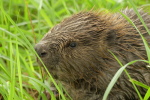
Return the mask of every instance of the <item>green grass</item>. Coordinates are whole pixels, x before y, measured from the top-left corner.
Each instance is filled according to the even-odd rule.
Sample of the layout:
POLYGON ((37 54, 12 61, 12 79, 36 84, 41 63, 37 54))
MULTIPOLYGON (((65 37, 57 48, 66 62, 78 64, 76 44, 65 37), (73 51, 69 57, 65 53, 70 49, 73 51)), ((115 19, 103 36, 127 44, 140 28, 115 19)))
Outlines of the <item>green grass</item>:
MULTIPOLYGON (((46 100, 46 95, 42 92, 47 91, 52 96, 52 100, 56 100, 53 93, 50 89, 50 84, 51 82, 55 83, 56 87, 60 93, 62 100, 67 100, 63 94, 61 86, 56 84, 52 77, 49 75, 47 78, 47 73, 43 73, 43 72, 36 62, 36 57, 35 59, 36 54, 34 50, 34 46, 43 36, 48 30, 58 23, 63 19, 70 15, 81 11, 95 9, 93 10, 98 10, 105 9, 111 12, 117 12, 121 9, 127 7, 131 7, 136 8, 131 2, 131 0, 125 1, 120 3, 113 0, 0 0, 0 58, 0 94, 1 94, 0 98, 2 97, 6 100, 33 100, 43 98, 43 100, 46 100)), ((150 95, 150 87, 138 82, 131 79, 134 84, 142 86, 147 89, 147 93, 145 95, 144 100, 147 100, 150 95)), ((134 0, 134 4, 137 6, 148 4, 150 3, 150 0, 134 0)), ((132 63, 128 63, 128 64, 121 68, 120 74, 127 65, 132 63)), ((146 46, 147 50, 147 54, 150 55, 148 46, 146 46)), ((117 77, 121 76, 116 74, 117 77)), ((109 89, 111 90, 111 86, 109 89)))

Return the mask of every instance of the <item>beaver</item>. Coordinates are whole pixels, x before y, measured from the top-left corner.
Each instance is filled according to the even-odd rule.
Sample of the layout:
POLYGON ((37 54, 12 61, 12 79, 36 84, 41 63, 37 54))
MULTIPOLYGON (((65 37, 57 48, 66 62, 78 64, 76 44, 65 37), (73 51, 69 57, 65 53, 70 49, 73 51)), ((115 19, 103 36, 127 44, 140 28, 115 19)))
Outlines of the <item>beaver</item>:
MULTIPOLYGON (((67 92, 69 93, 73 100, 101 100, 108 85, 111 80, 120 67, 121 67, 116 60, 112 55, 110 51, 120 60, 122 64, 126 64, 131 61, 140 59, 147 60, 147 56, 143 42, 140 35, 136 29, 119 13, 106 13, 103 11, 98 12, 94 11, 82 11, 67 18, 55 26, 44 36, 40 42, 36 44, 35 49, 38 54, 49 71, 54 78, 62 83, 67 92)), ((139 97, 124 71, 112 89, 107 99, 108 100, 139 100, 139 97)), ((147 63, 141 62, 137 62, 127 67, 126 69, 131 77, 135 80, 139 81, 149 86, 150 86, 150 70, 147 66, 147 63)), ((139 30, 145 38, 149 45, 150 41, 150 38, 145 28, 137 16, 133 9, 127 9, 122 10, 122 13, 129 17, 139 30)), ((147 13, 140 9, 138 10, 146 24, 149 30, 150 28, 150 17, 147 13)), ((138 85, 138 89, 143 97, 147 90, 139 86, 138 85)))

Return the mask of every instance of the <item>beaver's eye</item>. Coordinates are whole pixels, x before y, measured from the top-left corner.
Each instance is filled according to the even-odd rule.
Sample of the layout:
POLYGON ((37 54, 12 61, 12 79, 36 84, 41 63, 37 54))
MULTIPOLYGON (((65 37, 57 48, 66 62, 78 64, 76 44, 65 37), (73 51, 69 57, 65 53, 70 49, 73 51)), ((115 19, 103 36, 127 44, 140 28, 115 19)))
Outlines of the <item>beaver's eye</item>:
POLYGON ((68 45, 73 48, 76 47, 77 43, 76 42, 72 42, 68 45))

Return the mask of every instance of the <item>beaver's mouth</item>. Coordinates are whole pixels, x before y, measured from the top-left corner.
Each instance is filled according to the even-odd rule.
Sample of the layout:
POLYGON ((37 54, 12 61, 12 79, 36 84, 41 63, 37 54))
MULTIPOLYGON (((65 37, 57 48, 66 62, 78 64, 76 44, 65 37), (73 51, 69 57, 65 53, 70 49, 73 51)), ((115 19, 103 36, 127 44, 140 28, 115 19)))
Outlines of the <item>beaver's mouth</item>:
POLYGON ((37 56, 36 60, 39 66, 44 67, 43 65, 45 63, 41 60, 43 59, 40 60, 37 56), (41 63, 43 62, 43 64, 41 63))

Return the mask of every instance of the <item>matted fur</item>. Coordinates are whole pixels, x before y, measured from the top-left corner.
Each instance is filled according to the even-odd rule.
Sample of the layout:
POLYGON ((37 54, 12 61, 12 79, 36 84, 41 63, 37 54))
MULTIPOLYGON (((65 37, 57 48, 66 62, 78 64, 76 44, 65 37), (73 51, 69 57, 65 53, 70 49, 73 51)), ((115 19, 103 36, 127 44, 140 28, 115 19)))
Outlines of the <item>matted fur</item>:
MULTIPOLYGON (((133 60, 142 59, 147 61, 147 58, 144 45, 139 34, 133 26, 127 21, 118 13, 113 14, 101 12, 98 13, 90 11, 91 12, 81 12, 70 17, 64 20, 49 31, 43 38, 36 46, 37 53, 41 56, 41 58, 48 69, 55 79, 61 81, 67 91, 74 100, 101 100, 106 89, 109 83, 116 72, 120 67, 118 63, 110 53, 108 50, 112 51, 119 59, 123 64, 125 64, 133 60)), ((111 91, 108 97, 108 100, 139 100, 136 92, 128 78, 125 73, 123 73, 111 91)), ((146 66, 147 64, 143 62, 139 62, 127 67, 127 70, 132 78, 145 84, 150 86, 150 70, 146 66)), ((149 36, 147 32, 140 21, 137 16, 132 9, 126 9, 121 11, 130 18, 145 37, 149 43, 150 41, 149 36)), ((139 11, 147 26, 150 30, 150 15, 147 14, 140 10, 139 11)), ((138 86, 138 89, 143 97, 146 92, 146 90, 138 86)))

